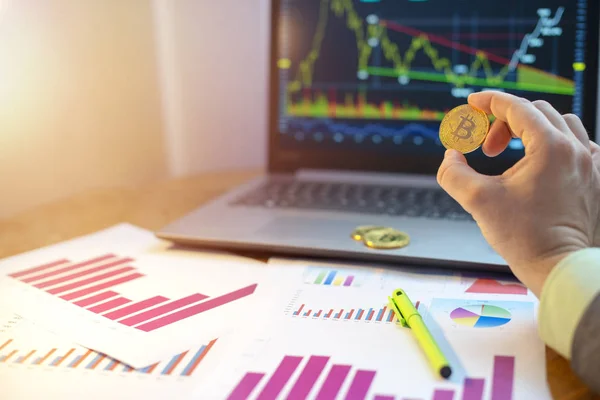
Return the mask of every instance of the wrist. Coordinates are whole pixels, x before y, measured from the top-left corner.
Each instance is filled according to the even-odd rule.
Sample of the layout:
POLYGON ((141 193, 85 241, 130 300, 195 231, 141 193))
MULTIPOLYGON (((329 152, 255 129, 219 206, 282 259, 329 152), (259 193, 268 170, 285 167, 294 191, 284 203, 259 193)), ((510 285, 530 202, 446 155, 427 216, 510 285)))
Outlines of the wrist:
POLYGON ((576 252, 578 250, 572 250, 546 257, 529 264, 526 268, 528 272, 527 276, 523 278, 523 282, 534 294, 538 299, 540 298, 544 287, 551 273, 558 264, 567 257, 576 252))

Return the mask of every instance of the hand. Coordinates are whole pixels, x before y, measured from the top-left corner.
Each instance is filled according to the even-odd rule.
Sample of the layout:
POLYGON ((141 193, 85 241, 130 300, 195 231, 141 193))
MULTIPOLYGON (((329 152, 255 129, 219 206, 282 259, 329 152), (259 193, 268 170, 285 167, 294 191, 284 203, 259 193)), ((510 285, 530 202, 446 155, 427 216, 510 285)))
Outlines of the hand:
POLYGON ((438 172, 438 183, 473 216, 488 243, 506 260, 515 275, 539 297, 546 278, 557 263, 572 252, 600 243, 600 148, 590 141, 581 121, 574 115, 562 115, 545 101, 532 102, 509 94, 497 92, 481 92, 470 96, 468 101, 473 106, 494 115, 496 119, 482 148, 488 156, 496 156, 504 150, 513 136, 521 138, 525 147, 525 156, 499 177, 481 175, 469 167, 464 156, 456 150, 448 150, 438 172))

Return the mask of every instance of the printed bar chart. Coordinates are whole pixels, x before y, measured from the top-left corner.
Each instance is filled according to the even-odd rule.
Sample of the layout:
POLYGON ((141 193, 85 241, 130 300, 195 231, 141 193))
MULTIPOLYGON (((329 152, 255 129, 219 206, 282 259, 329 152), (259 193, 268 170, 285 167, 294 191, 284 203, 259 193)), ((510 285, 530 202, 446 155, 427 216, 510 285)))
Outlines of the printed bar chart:
POLYGON ((51 362, 50 366, 59 366, 76 350, 73 348, 71 348, 65 355, 56 357, 52 363, 51 362))
POLYGON ((95 313, 100 313, 114 309, 119 307, 132 301, 123 297, 119 297, 117 298, 98 305, 89 308, 88 310, 95 313))
POLYGON ((343 309, 334 310, 336 309, 317 309, 319 310, 308 309, 304 312, 306 305, 302 303, 298 309, 292 312, 291 317, 310 317, 314 319, 329 320, 347 320, 384 323, 394 323, 398 322, 393 310, 386 306, 376 309, 372 308, 364 309, 360 308, 347 310, 343 309))
POLYGON ((54 348, 42 351, 40 357, 32 357, 39 351, 36 349, 25 351, 18 349, 8 349, 14 342, 12 338, 0 345, 0 351, 7 347, 6 353, 0 356, 0 364, 11 363, 32 366, 51 367, 86 370, 110 371, 119 372, 120 366, 122 372, 133 372, 150 375, 191 377, 216 342, 217 338, 195 350, 183 352, 162 363, 153 364, 143 368, 134 369, 100 353, 82 348, 78 350, 74 348, 61 350, 54 348), (50 358, 57 352, 62 355, 57 356, 50 362, 50 358))
POLYGON ((484 383, 485 383, 484 379, 479 379, 465 378, 464 384, 462 400, 481 400, 483 397, 484 383))
POLYGON ((375 371, 363 370, 357 370, 355 374, 351 384, 346 395, 346 398, 353 399, 358 399, 365 398, 367 393, 368 392, 376 373, 375 371))
POLYGON ((115 320, 135 313, 157 305, 165 302, 169 300, 168 298, 160 296, 157 296, 150 298, 112 312, 103 315, 108 319, 115 320))
POLYGON ((113 297, 118 296, 118 293, 112 291, 108 291, 87 298, 80 301, 74 302, 75 305, 82 307, 84 307, 99 303, 105 300, 109 299, 113 297))
POLYGON ((35 360, 33 363, 33 365, 39 365, 45 362, 45 361, 58 349, 54 348, 49 351, 43 356, 36 359, 35 360))
POLYGON ((308 394, 327 364, 329 357, 319 356, 311 356, 309 359, 303 371, 292 388, 288 397, 291 398, 307 398, 308 394))
POLYGON ((0 357, 0 362, 8 362, 17 352, 18 351, 14 350, 9 353, 5 355, 1 356, 0 357))
POLYGON ((351 366, 347 365, 333 365, 330 370, 323 384, 318 393, 317 398, 319 400, 324 400, 328 399, 333 398, 338 394, 343 384, 351 369, 351 366))
MULTIPOLYGON (((364 399, 370 391, 377 373, 375 370, 357 369, 352 373, 353 365, 333 364, 328 368, 331 360, 329 356, 313 355, 307 358, 286 354, 270 376, 261 372, 248 372, 240 380, 227 397, 228 400, 244 400, 251 397, 262 400, 272 400, 280 398, 305 398, 312 392, 316 400, 323 400, 341 397, 348 399, 364 399)), ((514 367, 515 359, 511 356, 495 356, 492 377, 491 400, 512 400, 513 396, 514 376, 514 367)), ((484 391, 485 379, 466 377, 463 383, 462 400, 482 400, 484 391)), ((433 389, 431 400, 455 400, 455 390, 449 389, 433 389)), ((373 394, 373 400, 395 400, 395 396, 387 394, 373 394)), ((402 400, 409 400, 407 396, 402 400)))
MULTIPOLYGON (((92 313, 97 314, 123 325, 145 332, 152 331, 219 307, 253 294, 258 285, 254 284, 214 297, 199 293, 193 294, 174 300, 158 295, 138 301, 123 296, 114 289, 118 286, 146 277, 134 267, 127 265, 136 261, 127 257, 120 258, 113 254, 107 254, 86 260, 75 262, 66 259, 62 259, 7 275, 8 276, 32 287, 69 302, 75 306, 83 308, 92 313)), ((330 279, 324 276, 325 280, 330 279)))
POLYGON ((265 375, 260 373, 247 373, 244 377, 236 387, 231 393, 228 398, 232 400, 238 400, 247 399, 255 388, 259 383, 265 375))
MULTIPOLYGON (((291 389, 285 398, 303 398, 314 389, 317 381, 329 362, 330 356, 310 356, 293 382, 289 382, 303 361, 303 357, 287 355, 283 358, 273 373, 266 381, 256 397, 257 400, 273 400, 281 398, 282 391, 286 385, 291 384, 291 389)), ((336 398, 340 393, 341 388, 348 377, 352 366, 335 364, 331 367, 316 396, 317 400, 336 398)), ((358 369, 351 377, 345 398, 350 399, 364 399, 376 375, 376 371, 358 369)), ((262 373, 248 372, 228 396, 228 400, 246 400, 256 389, 266 375, 262 373)))
POLYGON ((496 356, 494 360, 494 364, 492 382, 492 400, 508 400, 512 399, 513 388, 514 384, 514 375, 515 361, 514 357, 506 356, 496 356))
POLYGON ((454 395, 454 391, 452 390, 447 390, 437 389, 439 390, 435 390, 433 396, 433 400, 453 400, 454 395))
POLYGON ((359 283, 355 274, 348 273, 344 271, 326 269, 318 267, 308 267, 306 274, 305 272, 304 283, 314 285, 335 286, 346 287, 359 286, 359 283))
POLYGON ((15 363, 19 363, 21 364, 28 360, 35 352, 35 350, 32 350, 27 354, 23 356, 18 357, 15 363))

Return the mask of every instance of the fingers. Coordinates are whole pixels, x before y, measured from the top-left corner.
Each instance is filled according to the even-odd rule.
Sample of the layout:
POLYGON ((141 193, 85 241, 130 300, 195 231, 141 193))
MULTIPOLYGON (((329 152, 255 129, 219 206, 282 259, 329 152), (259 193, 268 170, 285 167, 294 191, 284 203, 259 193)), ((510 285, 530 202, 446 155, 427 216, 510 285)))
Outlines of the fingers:
POLYGON ((542 143, 551 139, 561 134, 549 120, 545 114, 527 100, 507 93, 492 91, 486 91, 472 94, 468 98, 469 104, 484 111, 489 114, 493 114, 496 118, 506 123, 508 127, 517 137, 522 139, 523 143, 526 147, 530 146, 532 140, 537 140, 542 143))
POLYGON ((598 171, 600 171, 600 146, 594 142, 592 141, 588 141, 590 148, 592 156, 592 160, 598 171))
POLYGON ((476 211, 476 207, 485 207, 486 200, 493 197, 492 193, 497 185, 493 177, 482 175, 478 173, 469 166, 464 155, 455 150, 448 150, 445 154, 444 159, 438 171, 437 179, 440 186, 468 212, 472 214, 476 211))
POLYGON ((586 148, 590 148, 590 142, 588 134, 582 122, 579 117, 573 114, 566 114, 562 117, 570 130, 575 136, 586 148))
POLYGON ((500 120, 496 120, 492 125, 488 134, 482 147, 483 152, 489 157, 494 157, 500 154, 505 150, 512 138, 512 133, 508 127, 506 123, 500 120))
POLYGON ((552 105, 545 101, 541 100, 537 100, 532 102, 533 105, 544 114, 550 123, 561 132, 565 133, 569 133, 569 128, 564 118, 552 105))

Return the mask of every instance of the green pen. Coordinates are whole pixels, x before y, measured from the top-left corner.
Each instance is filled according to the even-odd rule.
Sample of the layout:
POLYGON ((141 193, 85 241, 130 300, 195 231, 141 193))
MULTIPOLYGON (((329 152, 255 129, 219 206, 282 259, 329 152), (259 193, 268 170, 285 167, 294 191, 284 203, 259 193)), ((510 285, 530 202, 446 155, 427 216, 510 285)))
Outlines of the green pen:
POLYGON ((429 361, 431 366, 435 372, 440 374, 443 378, 448 379, 452 372, 451 368, 448 361, 423 321, 422 317, 412 303, 406 294, 402 289, 396 289, 392 295, 392 297, 388 297, 391 306, 397 315, 399 321, 405 326, 411 329, 429 361))

